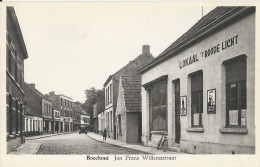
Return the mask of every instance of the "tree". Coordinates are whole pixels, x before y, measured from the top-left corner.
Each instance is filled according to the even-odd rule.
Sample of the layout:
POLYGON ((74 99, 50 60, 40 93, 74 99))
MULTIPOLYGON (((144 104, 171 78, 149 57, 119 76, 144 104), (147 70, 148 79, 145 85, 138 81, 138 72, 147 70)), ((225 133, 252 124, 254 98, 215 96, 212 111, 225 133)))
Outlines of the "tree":
POLYGON ((82 106, 90 115, 90 124, 93 124, 93 106, 96 102, 99 96, 102 95, 102 94, 104 90, 100 90, 95 88, 96 87, 91 87, 93 88, 87 89, 85 91, 86 99, 85 104, 84 102, 82 106))

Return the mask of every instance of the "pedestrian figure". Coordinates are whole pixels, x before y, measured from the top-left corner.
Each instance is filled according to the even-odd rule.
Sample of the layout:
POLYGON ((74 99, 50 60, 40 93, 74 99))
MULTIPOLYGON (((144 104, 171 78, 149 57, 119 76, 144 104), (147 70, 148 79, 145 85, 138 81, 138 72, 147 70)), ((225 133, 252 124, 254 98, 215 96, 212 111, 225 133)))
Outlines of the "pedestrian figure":
POLYGON ((107 133, 106 127, 103 132, 103 141, 106 141, 107 133))

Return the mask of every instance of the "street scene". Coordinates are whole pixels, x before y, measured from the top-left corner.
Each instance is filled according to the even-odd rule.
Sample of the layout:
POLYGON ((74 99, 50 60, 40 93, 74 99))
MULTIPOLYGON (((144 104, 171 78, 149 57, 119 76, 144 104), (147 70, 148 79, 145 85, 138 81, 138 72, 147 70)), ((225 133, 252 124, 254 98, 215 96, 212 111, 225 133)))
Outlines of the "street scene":
POLYGON ((56 5, 33 6, 29 8, 24 5, 6 6, 6 148, 6 155, 56 155, 121 154, 127 155, 160 154, 176 155, 183 154, 255 154, 255 6, 183 7, 183 10, 168 5, 157 7, 148 5, 146 11, 138 4, 126 5, 114 3, 108 8, 96 3, 81 5, 63 3, 57 12, 56 5), (159 14, 154 17, 154 9, 159 14), (103 9, 104 13, 96 14, 103 9))
POLYGON ((73 133, 71 134, 67 134, 50 137, 33 140, 27 141, 30 142, 36 142, 41 144, 41 146, 37 154, 85 154, 83 155, 90 154, 143 154, 145 153, 140 151, 129 149, 128 149, 116 146, 110 144, 102 143, 89 137, 89 136, 84 134, 80 135, 77 133, 73 133))

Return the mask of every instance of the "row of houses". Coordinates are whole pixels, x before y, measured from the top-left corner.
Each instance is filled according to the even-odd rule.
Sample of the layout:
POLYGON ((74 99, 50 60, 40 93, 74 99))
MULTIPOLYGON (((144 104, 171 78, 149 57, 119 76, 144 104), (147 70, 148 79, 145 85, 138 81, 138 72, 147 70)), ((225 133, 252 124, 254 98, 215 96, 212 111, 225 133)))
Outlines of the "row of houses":
POLYGON ((70 132, 79 130, 79 129, 87 126, 90 122, 90 115, 82 108, 81 103, 72 101, 72 98, 62 94, 57 94, 53 91, 48 94, 43 95, 42 93, 35 88, 35 84, 30 84, 24 83, 24 89, 25 97, 24 99, 26 104, 25 111, 25 119, 24 130, 25 136, 38 135, 52 133, 70 132))
POLYGON ((108 133, 108 137, 128 143, 141 143, 146 146, 156 147, 162 134, 167 134, 169 147, 175 150, 190 153, 214 153, 235 154, 240 153, 255 154, 255 148, 255 7, 217 7, 202 18, 192 27, 159 55, 155 58, 149 53, 149 46, 143 46, 143 53, 107 79, 104 84, 105 92, 97 101, 94 107, 94 130, 101 134, 106 127, 108 133))
POLYGON ((45 95, 43 94, 35 88, 35 84, 27 84, 24 80, 24 62, 28 57, 27 51, 17 17, 13 7, 7 7, 6 10, 6 80, 6 131, 7 153, 25 142, 25 136, 38 135, 49 133, 69 132, 78 130, 80 127, 85 126, 90 123, 90 116, 81 106, 80 102, 73 102, 71 98, 61 94, 55 94, 55 91, 45 95))

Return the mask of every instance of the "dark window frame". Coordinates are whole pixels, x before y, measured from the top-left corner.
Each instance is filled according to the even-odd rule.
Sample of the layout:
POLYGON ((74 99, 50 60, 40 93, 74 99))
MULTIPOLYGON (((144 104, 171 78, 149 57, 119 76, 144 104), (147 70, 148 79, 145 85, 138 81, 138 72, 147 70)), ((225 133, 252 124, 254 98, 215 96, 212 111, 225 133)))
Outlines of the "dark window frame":
POLYGON ((151 132, 154 131, 168 131, 168 98, 168 75, 164 75, 154 80, 143 85, 142 86, 148 91, 149 97, 149 121, 150 137, 150 141, 151 139, 151 132), (153 98, 152 96, 153 88, 163 84, 165 84, 165 89, 166 95, 165 99, 166 117, 166 125, 165 129, 154 129, 153 124, 153 107, 156 107, 154 106, 153 105, 153 98))
POLYGON ((190 74, 189 75, 189 76, 191 80, 191 127, 203 127, 203 121, 202 117, 203 111, 203 80, 203 71, 201 70, 194 72, 190 74), (195 89, 193 90, 192 88, 194 83, 193 79, 194 81, 197 76, 198 78, 200 74, 201 76, 201 88, 195 89), (197 105, 198 107, 198 112, 196 113, 199 113, 199 124, 197 125, 194 124, 194 112, 193 107, 197 105), (197 96, 198 97, 197 101, 198 102, 194 104, 194 102, 193 98, 197 96))
MULTIPOLYGON (((235 57, 225 61, 223 63, 225 67, 226 73, 225 77, 226 81, 226 105, 226 109, 225 113, 226 119, 225 126, 228 128, 246 128, 247 124, 246 123, 247 118, 246 117, 246 113, 245 114, 245 125, 241 125, 242 113, 242 109, 246 110, 244 111, 246 112, 247 106, 247 79, 246 81, 247 73, 247 62, 246 55, 242 55, 235 57), (241 63, 243 67, 244 64, 245 71, 241 71, 245 73, 244 75, 237 75, 242 77, 238 78, 233 81, 229 79, 227 79, 228 73, 228 66, 232 66, 236 63, 241 63), (234 125, 230 124, 230 120, 229 116, 231 108, 233 108, 233 107, 237 108, 238 116, 237 125, 234 125), (236 91, 232 93, 238 93, 234 95, 237 96, 232 98, 231 97, 231 93, 232 89, 236 91), (232 102, 230 101, 234 101, 236 106, 235 106, 231 104, 232 102), (242 93, 244 93, 244 96, 242 96, 242 93), (244 99, 244 105, 243 103, 242 105, 243 101, 244 99)), ((240 73, 236 71, 238 70, 233 70, 237 72, 238 74, 240 73)))
POLYGON ((122 135, 122 115, 120 114, 118 114, 118 119, 119 131, 119 135, 122 135))

